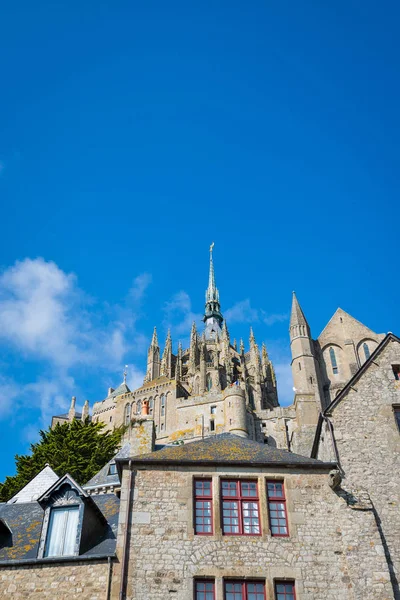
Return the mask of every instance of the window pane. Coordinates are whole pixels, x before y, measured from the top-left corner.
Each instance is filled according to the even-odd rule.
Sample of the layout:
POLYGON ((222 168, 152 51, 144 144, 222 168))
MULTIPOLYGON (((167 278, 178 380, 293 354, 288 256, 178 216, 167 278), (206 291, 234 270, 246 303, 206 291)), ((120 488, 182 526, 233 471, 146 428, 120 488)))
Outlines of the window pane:
POLYGON ((66 556, 73 555, 74 553, 77 534, 79 511, 78 507, 75 509, 69 509, 67 512, 67 518, 65 534, 63 553, 66 556))
POLYGON ((236 482, 223 481, 222 484, 222 494, 225 498, 227 496, 236 497, 237 495, 237 486, 236 482))
POLYGON ((73 555, 75 552, 75 544, 77 535, 79 511, 78 506, 64 509, 52 509, 51 511, 47 536, 46 549, 45 556, 54 556, 73 555))

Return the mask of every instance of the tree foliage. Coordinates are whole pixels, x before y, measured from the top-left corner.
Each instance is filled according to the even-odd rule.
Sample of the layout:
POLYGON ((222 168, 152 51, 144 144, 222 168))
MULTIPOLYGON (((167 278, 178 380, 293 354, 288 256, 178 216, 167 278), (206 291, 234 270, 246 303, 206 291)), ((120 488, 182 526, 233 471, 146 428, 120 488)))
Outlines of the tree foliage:
POLYGON ((68 473, 80 484, 84 484, 100 470, 115 454, 120 443, 124 428, 116 429, 112 432, 104 431, 104 424, 91 422, 87 419, 85 423, 75 419, 71 422, 57 425, 52 429, 40 432, 40 441, 31 445, 31 453, 26 455, 15 455, 16 475, 5 479, 4 483, 0 484, 0 501, 7 501, 28 483, 48 463, 60 477, 68 473))

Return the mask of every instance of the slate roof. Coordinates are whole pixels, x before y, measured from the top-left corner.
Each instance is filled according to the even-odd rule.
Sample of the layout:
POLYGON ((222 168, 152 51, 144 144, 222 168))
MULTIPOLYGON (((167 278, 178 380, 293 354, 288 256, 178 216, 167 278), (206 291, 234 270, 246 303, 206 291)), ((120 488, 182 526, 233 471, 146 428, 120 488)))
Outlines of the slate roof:
POLYGON ((125 382, 124 382, 116 388, 111 394, 109 394, 108 398, 114 398, 120 395, 128 393, 131 391, 125 382))
POLYGON ((54 471, 49 465, 46 465, 36 476, 31 479, 31 481, 18 491, 8 502, 9 504, 30 502, 35 500, 59 479, 58 475, 54 471))
POLYGON ((83 489, 91 489, 95 487, 115 486, 120 484, 120 479, 118 473, 112 475, 108 475, 110 464, 115 463, 115 458, 128 458, 130 455, 130 443, 126 443, 112 459, 96 474, 84 485, 83 484, 83 489))
MULTIPOLYGON (((0 546, 0 564, 9 564, 13 562, 28 562, 61 561, 60 557, 49 559, 37 559, 41 531, 44 511, 38 502, 15 504, 0 504, 0 520, 5 521, 12 533, 10 536, 2 535, 0 546)), ((117 525, 119 510, 119 499, 113 494, 105 494, 91 497, 107 521, 107 528, 97 538, 94 531, 93 546, 86 552, 78 556, 70 557, 66 560, 79 560, 97 557, 104 557, 111 556, 115 553, 117 525)))
MULTIPOLYGON (((162 449, 148 454, 132 457, 132 462, 136 464, 199 464, 203 465, 212 464, 225 464, 247 466, 274 466, 320 468, 333 468, 334 463, 325 463, 319 460, 306 457, 240 437, 233 434, 224 433, 201 440, 177 446, 166 446, 162 449)), ((116 461, 120 463, 127 462, 128 458, 120 458, 116 461)))
MULTIPOLYGON (((63 413, 65 414, 57 415, 53 416, 53 418, 58 418, 69 419, 69 413, 63 413)), ((83 413, 75 412, 75 418, 77 419, 81 419, 83 413)))

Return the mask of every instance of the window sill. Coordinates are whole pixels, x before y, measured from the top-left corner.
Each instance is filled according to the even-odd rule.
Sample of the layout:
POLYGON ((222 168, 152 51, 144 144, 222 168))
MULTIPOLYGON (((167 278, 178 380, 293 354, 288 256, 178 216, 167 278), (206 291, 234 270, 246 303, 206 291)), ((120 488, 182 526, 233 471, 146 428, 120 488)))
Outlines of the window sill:
POLYGON ((50 564, 65 562, 81 562, 112 559, 116 557, 115 552, 111 554, 102 554, 84 555, 68 556, 50 557, 36 558, 24 559, 0 560, 0 566, 17 566, 43 564, 45 563, 50 564))

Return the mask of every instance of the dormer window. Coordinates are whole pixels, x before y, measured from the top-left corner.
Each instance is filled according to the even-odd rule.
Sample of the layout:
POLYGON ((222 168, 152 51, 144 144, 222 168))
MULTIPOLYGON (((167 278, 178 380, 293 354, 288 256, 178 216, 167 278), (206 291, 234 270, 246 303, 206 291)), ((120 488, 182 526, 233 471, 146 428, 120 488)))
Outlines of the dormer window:
POLYGON ((115 463, 111 463, 109 466, 108 475, 113 475, 117 474, 117 470, 116 465, 115 463))
POLYGON ((58 508, 51 509, 45 549, 45 557, 66 556, 72 556, 76 554, 76 543, 78 531, 79 511, 79 506, 74 507, 58 508))
POLYGON ((88 535, 88 522, 97 535, 103 533, 107 524, 106 519, 90 496, 67 474, 61 478, 39 498, 38 503, 44 508, 44 516, 41 537, 39 545, 38 558, 49 557, 78 556, 88 551, 92 546, 94 539, 88 535))

